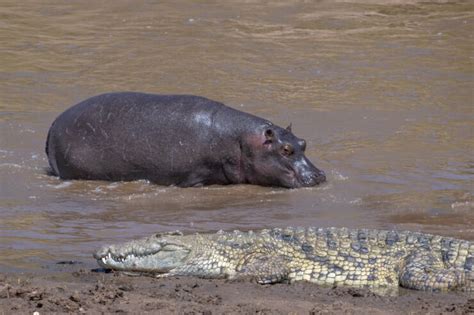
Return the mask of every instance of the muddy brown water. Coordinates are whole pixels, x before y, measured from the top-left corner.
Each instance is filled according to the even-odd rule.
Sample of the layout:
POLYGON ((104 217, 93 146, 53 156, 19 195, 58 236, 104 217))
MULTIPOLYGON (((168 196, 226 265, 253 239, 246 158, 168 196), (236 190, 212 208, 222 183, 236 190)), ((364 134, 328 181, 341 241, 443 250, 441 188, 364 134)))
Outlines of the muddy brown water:
POLYGON ((474 5, 470 2, 418 3, 414 1, 377 2, 291 1, 170 1, 166 3, 150 1, 4 1, 0 8, 0 250, 0 271, 53 271, 59 268, 54 262, 69 260, 95 267, 90 253, 104 243, 121 241, 165 230, 178 229, 190 232, 241 229, 247 230, 273 226, 338 226, 416 230, 474 240, 474 166, 473 39, 474 5), (183 189, 158 186, 143 182, 116 183, 85 181, 65 181, 46 175, 47 160, 43 149, 47 131, 55 117, 72 104, 98 93, 124 90, 202 95, 265 118, 283 126, 292 123, 294 133, 308 141, 308 157, 328 174, 328 182, 320 187, 292 190, 241 185, 183 189))

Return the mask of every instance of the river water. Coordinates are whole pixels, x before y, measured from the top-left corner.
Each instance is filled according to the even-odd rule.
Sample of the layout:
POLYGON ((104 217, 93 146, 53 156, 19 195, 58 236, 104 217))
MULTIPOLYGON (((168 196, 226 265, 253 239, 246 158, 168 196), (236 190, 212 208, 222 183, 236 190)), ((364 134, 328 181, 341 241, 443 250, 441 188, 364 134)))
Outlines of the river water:
POLYGON ((89 267, 96 266, 90 254, 102 244, 143 236, 159 231, 179 229, 189 232, 241 229, 247 230, 273 226, 340 226, 416 230, 474 240, 474 167, 473 40, 474 6, 472 2, 418 3, 414 1, 225 1, 55 1, 3 1, 0 10, 0 251, 0 271, 55 271, 57 261, 73 260, 89 267), (111 91, 135 91, 202 95, 241 110, 266 118, 283 127, 292 122, 294 134, 308 141, 307 156, 328 175, 328 183, 314 188, 291 190, 243 185, 180 189, 153 185, 146 182, 115 183, 88 181, 65 181, 46 175, 47 162, 44 146, 47 130, 56 116, 71 105, 93 95, 111 91))

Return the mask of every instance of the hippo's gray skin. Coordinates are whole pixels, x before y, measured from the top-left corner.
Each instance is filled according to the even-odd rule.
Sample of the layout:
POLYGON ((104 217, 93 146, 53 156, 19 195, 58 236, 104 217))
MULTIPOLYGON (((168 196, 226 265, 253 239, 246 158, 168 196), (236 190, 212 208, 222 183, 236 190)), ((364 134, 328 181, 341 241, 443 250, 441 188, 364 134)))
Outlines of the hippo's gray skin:
POLYGON ((244 183, 267 186, 278 186, 290 188, 313 186, 325 181, 324 173, 316 168, 304 155, 306 145, 305 141, 294 136, 290 130, 281 128, 264 119, 233 109, 222 104, 202 97, 187 95, 158 95, 139 93, 124 92, 104 94, 90 98, 68 109, 55 120, 49 131, 45 149, 53 173, 64 179, 85 179, 123 181, 145 179, 157 184, 184 187, 217 184, 239 184, 244 183))

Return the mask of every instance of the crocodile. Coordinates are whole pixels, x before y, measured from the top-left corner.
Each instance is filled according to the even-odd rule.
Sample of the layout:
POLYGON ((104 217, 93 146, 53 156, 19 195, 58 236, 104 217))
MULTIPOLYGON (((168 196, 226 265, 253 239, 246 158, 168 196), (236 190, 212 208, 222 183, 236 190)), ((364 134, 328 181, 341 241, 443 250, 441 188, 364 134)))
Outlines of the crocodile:
POLYGON ((158 277, 175 276, 195 276, 205 278, 226 278, 230 279, 249 278, 261 284, 269 284, 281 282, 307 281, 322 285, 382 288, 404 287, 410 289, 428 291, 457 291, 474 292, 474 242, 465 240, 416 232, 367 229, 296 227, 266 229, 256 232, 226 232, 222 231, 212 234, 191 234, 185 235, 179 231, 156 234, 142 239, 130 241, 123 244, 104 246, 94 254, 99 265, 107 269, 131 272, 150 273, 158 277))

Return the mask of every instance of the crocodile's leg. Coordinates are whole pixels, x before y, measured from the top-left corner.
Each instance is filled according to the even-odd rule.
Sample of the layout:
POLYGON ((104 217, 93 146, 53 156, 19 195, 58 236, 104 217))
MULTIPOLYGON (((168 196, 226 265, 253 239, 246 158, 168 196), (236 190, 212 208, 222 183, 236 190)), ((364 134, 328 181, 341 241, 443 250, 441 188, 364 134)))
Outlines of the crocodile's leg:
POLYGON ((429 291, 444 291, 459 290, 470 291, 474 289, 474 274, 471 272, 466 272, 462 270, 447 268, 443 262, 439 257, 434 256, 431 252, 423 250, 417 250, 406 257, 403 262, 399 277, 401 286, 410 289, 429 291))
POLYGON ((269 284, 282 282, 288 279, 289 270, 288 268, 286 259, 281 256, 262 254, 257 254, 246 258, 245 261, 234 276, 235 279, 242 278, 250 278, 256 280, 257 283, 262 284, 269 284))

